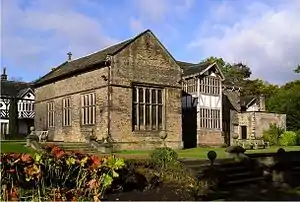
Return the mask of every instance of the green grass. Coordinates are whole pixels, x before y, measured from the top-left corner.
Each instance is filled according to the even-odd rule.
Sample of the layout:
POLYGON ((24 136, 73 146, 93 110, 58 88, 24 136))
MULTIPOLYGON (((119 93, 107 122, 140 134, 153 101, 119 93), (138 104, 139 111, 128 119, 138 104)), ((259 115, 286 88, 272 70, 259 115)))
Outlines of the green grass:
POLYGON ((1 142, 1 153, 7 153, 11 152, 22 153, 26 153, 33 154, 34 152, 34 150, 29 148, 24 145, 27 143, 23 142, 20 142, 12 141, 10 142, 1 142))
MULTIPOLYGON (((203 159, 207 159, 207 152, 211 151, 212 150, 216 152, 217 153, 217 157, 218 159, 227 158, 227 153, 225 152, 225 148, 194 148, 192 149, 176 150, 180 158, 188 158, 203 159)), ((32 149, 25 147, 25 142, 21 142, 12 141, 8 142, 1 142, 1 153, 15 152, 22 153, 28 153, 33 154, 35 151, 32 149)), ((126 158, 147 158, 151 152, 152 151, 130 150, 124 150, 126 151, 121 151, 114 153, 117 155, 126 158)), ((278 146, 274 146, 276 147, 271 147, 267 149, 249 150, 246 151, 246 153, 269 153, 276 152, 280 147, 278 146)), ((281 147, 283 148, 287 151, 300 151, 300 146, 290 146, 286 147, 281 147)))
MULTIPOLYGON (((179 158, 189 158, 206 159, 207 157, 207 152, 211 151, 212 150, 216 152, 217 153, 217 157, 218 159, 223 158, 227 158, 227 153, 225 152, 225 148, 194 148, 192 149, 176 150, 179 156, 179 158)), ((148 156, 152 152, 150 151, 129 150, 126 150, 122 151, 116 152, 116 154, 122 156, 126 157, 126 156, 130 157, 134 157, 135 156, 139 158, 148 156)), ((270 153, 275 152, 280 148, 282 148, 279 146, 275 146, 267 149, 249 150, 245 152, 249 154, 252 153, 270 153)), ((281 147, 283 148, 287 151, 300 151, 300 146, 290 146, 286 147, 281 147)))

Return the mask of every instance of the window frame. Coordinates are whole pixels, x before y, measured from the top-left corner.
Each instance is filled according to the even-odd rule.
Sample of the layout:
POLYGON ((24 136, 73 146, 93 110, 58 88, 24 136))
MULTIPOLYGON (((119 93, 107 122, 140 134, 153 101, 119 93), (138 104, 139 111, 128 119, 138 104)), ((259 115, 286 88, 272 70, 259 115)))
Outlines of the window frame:
POLYGON ((55 126, 55 105, 54 101, 51 101, 47 103, 47 124, 48 128, 56 127, 55 126))
POLYGON ((132 131, 146 131, 153 132, 157 131, 157 132, 165 130, 165 89, 161 87, 144 85, 133 85, 132 88, 132 131))
POLYGON ((199 125, 201 129, 217 130, 221 130, 221 109, 217 108, 207 108, 201 107, 199 113, 200 121, 199 125))
POLYGON ((62 99, 62 126, 64 127, 68 127, 72 126, 72 109, 71 104, 72 106, 71 99, 70 97, 67 97, 62 99))
POLYGON ((93 92, 91 93, 82 94, 81 96, 80 112, 80 122, 82 126, 91 126, 96 124, 96 93, 93 92))
POLYGON ((220 90, 221 82, 220 78, 211 76, 210 76, 199 77, 200 81, 200 87, 199 92, 204 94, 215 95, 220 95, 220 90))

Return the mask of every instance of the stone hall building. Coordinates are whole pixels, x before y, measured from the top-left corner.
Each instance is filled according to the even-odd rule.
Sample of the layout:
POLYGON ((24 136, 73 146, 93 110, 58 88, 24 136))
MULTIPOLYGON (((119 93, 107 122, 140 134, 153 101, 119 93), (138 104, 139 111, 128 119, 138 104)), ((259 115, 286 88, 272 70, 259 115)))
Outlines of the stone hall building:
MULTIPOLYGON (((224 101, 237 102, 240 106, 239 96, 233 96, 229 99, 225 92, 236 95, 234 88, 224 88, 221 82, 225 79, 217 64, 201 63, 195 64, 177 61, 150 30, 146 30, 135 37, 86 56, 73 60, 70 52, 68 60, 52 70, 35 82, 35 94, 36 98, 35 105, 35 124, 36 130, 48 130, 50 140, 59 141, 87 141, 91 135, 96 136, 99 140, 109 136, 114 142, 114 146, 119 149, 148 149, 161 146, 163 142, 168 146, 174 148, 191 147, 203 145, 221 145, 229 139, 231 134, 229 132, 227 139, 223 130, 224 124, 228 132, 236 130, 239 122, 235 123, 231 118, 232 114, 241 114, 241 110, 231 106, 224 112, 224 101)), ((239 128, 235 132, 239 133, 239 128)))

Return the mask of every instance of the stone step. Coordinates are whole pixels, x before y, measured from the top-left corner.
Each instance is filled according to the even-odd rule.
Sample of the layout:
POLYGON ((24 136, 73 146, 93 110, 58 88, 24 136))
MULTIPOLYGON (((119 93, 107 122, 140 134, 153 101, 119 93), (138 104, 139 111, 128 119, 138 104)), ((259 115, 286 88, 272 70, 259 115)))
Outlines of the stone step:
POLYGON ((42 145, 48 145, 52 144, 56 145, 67 152, 77 151, 79 152, 91 154, 99 154, 99 152, 97 150, 86 143, 70 142, 48 142, 46 143, 42 143, 42 145))
POLYGON ((257 176, 257 177, 242 179, 235 180, 231 180, 226 182, 225 185, 241 185, 243 184, 256 182, 263 181, 265 178, 261 176, 257 176))
POLYGON ((248 179, 252 178, 261 177, 262 175, 262 173, 248 172, 240 172, 242 173, 238 173, 226 175, 219 180, 225 181, 225 183, 229 181, 235 181, 248 179))
POLYGON ((236 166, 234 167, 221 167, 219 168, 221 172, 228 174, 231 173, 244 172, 250 169, 244 166, 236 166))

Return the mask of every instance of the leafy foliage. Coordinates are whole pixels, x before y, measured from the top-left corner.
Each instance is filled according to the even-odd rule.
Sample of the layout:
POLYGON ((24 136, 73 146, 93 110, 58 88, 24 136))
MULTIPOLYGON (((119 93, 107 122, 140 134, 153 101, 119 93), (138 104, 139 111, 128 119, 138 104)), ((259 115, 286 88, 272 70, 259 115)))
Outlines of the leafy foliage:
POLYGON ((263 132, 263 137, 262 135, 263 140, 269 142, 270 145, 279 145, 279 141, 281 137, 285 130, 283 129, 285 128, 280 127, 275 124, 270 124, 270 125, 269 129, 263 132))
POLYGON ((216 62, 219 67, 224 75, 225 77, 225 79, 224 83, 226 84, 233 85, 237 85, 239 86, 243 80, 248 78, 250 77, 252 73, 249 67, 241 62, 239 63, 229 64, 231 63, 226 62, 221 58, 214 57, 210 57, 206 59, 202 62, 208 62, 212 63, 216 62))
POLYGON ((280 145, 285 146, 293 146, 297 145, 298 141, 298 134, 296 132, 290 131, 286 131, 281 135, 280 140, 280 145))
POLYGON ((162 148, 158 148, 153 151, 150 156, 151 159, 154 164, 155 165, 160 168, 162 169, 166 169, 171 166, 172 166, 177 162, 178 158, 178 154, 172 149, 168 147, 164 147, 162 148))
POLYGON ((73 201, 76 200, 92 200, 96 201, 103 196, 104 192, 112 183, 113 179, 120 175, 116 172, 125 165, 123 159, 117 158, 113 156, 109 156, 101 159, 96 156, 86 155, 79 153, 67 153, 56 146, 52 145, 45 148, 45 152, 39 154, 37 153, 33 156, 26 154, 13 153, 7 154, 1 154, 1 182, 2 188, 1 197, 1 201, 18 200, 61 200, 73 201))
POLYGON ((297 81, 290 82, 279 88, 278 91, 267 99, 266 106, 267 110, 271 112, 286 114, 286 120, 287 130, 295 131, 299 130, 300 126, 300 92, 300 80, 295 80, 297 81))
POLYGON ((300 65, 298 65, 294 70, 295 73, 300 73, 300 65))

